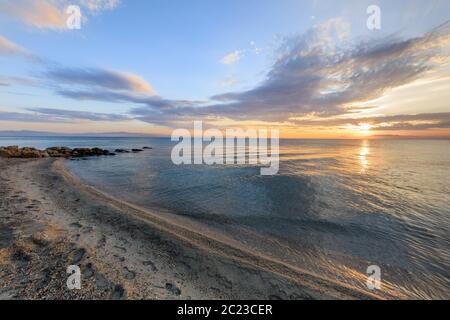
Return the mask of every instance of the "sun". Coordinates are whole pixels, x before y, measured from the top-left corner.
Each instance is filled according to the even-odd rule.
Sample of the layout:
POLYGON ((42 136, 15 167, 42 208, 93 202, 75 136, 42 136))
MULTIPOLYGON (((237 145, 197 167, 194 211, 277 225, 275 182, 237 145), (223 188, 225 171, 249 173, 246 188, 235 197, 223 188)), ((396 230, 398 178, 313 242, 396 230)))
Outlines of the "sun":
POLYGON ((373 126, 371 124, 365 123, 360 123, 358 127, 358 130, 364 133, 369 133, 371 129, 373 126))

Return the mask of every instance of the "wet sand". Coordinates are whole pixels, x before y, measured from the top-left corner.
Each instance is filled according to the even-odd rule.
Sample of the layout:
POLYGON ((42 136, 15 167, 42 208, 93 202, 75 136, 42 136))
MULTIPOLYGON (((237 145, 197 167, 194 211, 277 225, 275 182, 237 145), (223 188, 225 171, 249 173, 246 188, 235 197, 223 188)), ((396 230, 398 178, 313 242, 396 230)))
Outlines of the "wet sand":
POLYGON ((371 292, 365 292, 282 263, 269 257, 255 254, 231 239, 223 237, 181 218, 161 212, 156 212, 122 201, 82 183, 65 169, 64 160, 44 159, 36 160, 0 159, 0 299, 296 299, 375 299, 380 298, 371 292), (81 290, 68 290, 66 268, 70 265, 78 265, 82 271, 81 290))

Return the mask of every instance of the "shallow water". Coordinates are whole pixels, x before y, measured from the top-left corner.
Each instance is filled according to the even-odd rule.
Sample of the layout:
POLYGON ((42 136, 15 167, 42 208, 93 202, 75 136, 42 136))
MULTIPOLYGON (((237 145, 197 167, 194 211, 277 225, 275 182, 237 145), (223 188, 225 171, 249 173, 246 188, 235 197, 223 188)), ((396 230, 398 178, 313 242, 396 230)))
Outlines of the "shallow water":
POLYGON ((419 298, 450 298, 450 140, 375 140, 367 141, 351 140, 285 140, 280 142, 280 173, 276 176, 261 176, 258 166, 211 166, 202 165, 174 166, 170 159, 172 144, 169 139, 147 138, 0 138, 0 145, 35 146, 41 148, 52 146, 118 148, 137 148, 150 145, 154 149, 137 154, 122 154, 115 157, 94 158, 84 161, 67 161, 68 168, 87 182, 124 200, 147 207, 164 209, 205 224, 241 242, 254 250, 318 274, 359 287, 365 287, 367 266, 380 265, 382 272, 382 293, 419 298))

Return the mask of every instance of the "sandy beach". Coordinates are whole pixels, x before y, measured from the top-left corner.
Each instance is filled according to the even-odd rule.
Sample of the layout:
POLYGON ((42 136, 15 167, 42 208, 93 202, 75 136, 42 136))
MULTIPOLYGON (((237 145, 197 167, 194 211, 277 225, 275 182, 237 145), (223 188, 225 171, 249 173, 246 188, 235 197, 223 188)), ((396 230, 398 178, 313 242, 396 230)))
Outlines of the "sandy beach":
POLYGON ((232 240, 219 237, 195 225, 161 212, 154 212, 116 199, 82 183, 65 169, 64 160, 46 159, 31 160, 15 159, 0 159, 0 299, 296 299, 374 299, 379 298, 369 292, 363 292, 303 271, 249 251, 232 240), (82 290, 68 290, 66 268, 70 265, 79 265, 82 272, 82 290))

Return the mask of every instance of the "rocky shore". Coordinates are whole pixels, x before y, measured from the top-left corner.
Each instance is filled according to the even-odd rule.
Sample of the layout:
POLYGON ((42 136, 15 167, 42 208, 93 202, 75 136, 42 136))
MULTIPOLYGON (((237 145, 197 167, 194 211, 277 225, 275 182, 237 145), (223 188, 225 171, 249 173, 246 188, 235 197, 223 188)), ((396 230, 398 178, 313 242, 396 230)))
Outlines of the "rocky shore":
POLYGON ((116 149, 114 152, 96 147, 92 148, 76 148, 72 149, 67 147, 52 147, 42 150, 32 147, 27 147, 19 148, 19 146, 8 146, 6 147, 0 147, 0 158, 20 158, 24 159, 53 158, 80 158, 104 156, 114 156, 118 153, 131 153, 129 152, 137 153, 142 152, 145 150, 152 150, 152 147, 144 147, 141 149, 135 148, 130 150, 124 149, 116 149))
POLYGON ((65 147, 54 147, 48 148, 44 150, 40 150, 32 147, 28 147, 20 148, 17 146, 9 146, 7 147, 0 147, 0 157, 7 158, 22 158, 26 159, 37 158, 46 158, 50 157, 55 158, 76 158, 83 157, 106 156, 113 156, 116 154, 103 149, 95 147, 96 148, 77 148, 73 149, 65 147))

